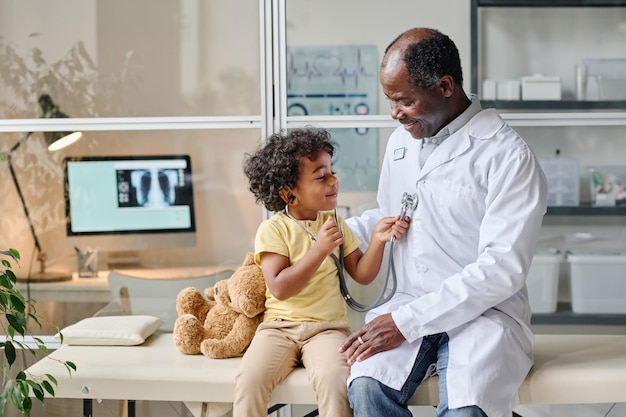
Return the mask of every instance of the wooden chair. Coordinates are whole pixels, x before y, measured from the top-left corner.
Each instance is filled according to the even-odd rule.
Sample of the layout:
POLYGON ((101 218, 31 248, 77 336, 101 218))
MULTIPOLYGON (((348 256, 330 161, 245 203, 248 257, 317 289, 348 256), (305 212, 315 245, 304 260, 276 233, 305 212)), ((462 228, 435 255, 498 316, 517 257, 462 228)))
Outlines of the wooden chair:
POLYGON ((133 272, 121 271, 113 271, 108 274, 108 285, 113 295, 113 301, 98 312, 97 316, 112 315, 153 315, 162 319, 165 323, 158 330, 172 332, 177 315, 175 307, 177 294, 183 289, 189 287, 194 287, 203 292, 205 288, 213 286, 217 281, 231 277, 233 269, 222 268, 210 273, 206 273, 194 276, 185 276, 184 271, 170 274, 151 275, 139 272, 132 276, 133 272))

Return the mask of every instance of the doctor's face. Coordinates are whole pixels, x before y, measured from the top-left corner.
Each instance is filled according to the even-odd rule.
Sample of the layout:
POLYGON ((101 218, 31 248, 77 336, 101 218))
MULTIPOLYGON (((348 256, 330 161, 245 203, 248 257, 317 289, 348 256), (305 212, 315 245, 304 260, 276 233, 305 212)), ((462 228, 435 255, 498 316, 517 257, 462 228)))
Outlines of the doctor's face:
POLYGON ((381 67, 379 77, 384 93, 390 102, 392 118, 398 120, 410 134, 414 138, 418 139, 433 136, 447 124, 447 108, 449 104, 445 101, 444 92, 440 81, 434 87, 426 89, 413 86, 410 81, 404 62, 400 60, 389 60, 385 66, 381 67))

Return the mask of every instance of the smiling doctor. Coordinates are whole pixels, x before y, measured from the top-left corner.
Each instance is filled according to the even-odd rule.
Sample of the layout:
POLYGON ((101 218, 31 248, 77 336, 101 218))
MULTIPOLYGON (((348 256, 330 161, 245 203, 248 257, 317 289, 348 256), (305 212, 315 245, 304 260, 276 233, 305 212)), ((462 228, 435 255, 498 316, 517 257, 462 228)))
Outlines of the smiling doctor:
POLYGON ((362 241, 367 242, 374 226, 381 218, 399 213, 404 192, 417 194, 419 203, 413 213, 406 237, 396 243, 394 257, 398 283, 395 295, 386 303, 368 312, 365 326, 352 334, 341 348, 351 366, 348 394, 355 417, 374 416, 397 417, 411 416, 406 403, 424 379, 436 373, 440 376, 438 417, 510 417, 518 401, 518 389, 532 365, 533 336, 529 326, 531 315, 526 286, 526 279, 546 209, 547 187, 545 177, 535 156, 524 140, 491 109, 483 110, 475 97, 468 97, 462 87, 462 73, 458 50, 450 38, 434 29, 416 28, 404 32, 388 46, 380 67, 379 79, 391 106, 391 116, 402 124, 389 137, 382 168, 377 198, 378 208, 346 221, 362 241))

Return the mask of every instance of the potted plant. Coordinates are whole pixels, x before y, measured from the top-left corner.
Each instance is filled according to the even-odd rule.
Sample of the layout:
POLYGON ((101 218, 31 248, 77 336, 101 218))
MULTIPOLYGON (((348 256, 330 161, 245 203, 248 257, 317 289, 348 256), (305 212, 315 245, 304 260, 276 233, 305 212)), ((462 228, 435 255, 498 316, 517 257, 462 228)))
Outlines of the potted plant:
MULTIPOLYGON (((32 342, 26 342, 28 336, 28 324, 31 320, 41 327, 36 311, 35 301, 24 297, 15 287, 16 279, 12 263, 19 263, 20 256, 18 251, 14 249, 0 251, 0 308, 4 318, 1 324, 4 333, 0 337, 0 346, 3 350, 4 355, 0 360, 2 367, 2 385, 0 395, 0 415, 4 415, 4 411, 8 405, 12 405, 24 415, 29 415, 32 408, 31 392, 38 401, 44 402, 45 392, 54 397, 54 387, 58 384, 53 375, 33 375, 28 372, 25 359, 26 355, 20 353, 27 352, 35 356, 36 352, 41 352, 48 358, 48 349, 41 338, 32 335, 32 342)), ((76 370, 75 363, 68 361, 61 361, 70 373, 76 370)))

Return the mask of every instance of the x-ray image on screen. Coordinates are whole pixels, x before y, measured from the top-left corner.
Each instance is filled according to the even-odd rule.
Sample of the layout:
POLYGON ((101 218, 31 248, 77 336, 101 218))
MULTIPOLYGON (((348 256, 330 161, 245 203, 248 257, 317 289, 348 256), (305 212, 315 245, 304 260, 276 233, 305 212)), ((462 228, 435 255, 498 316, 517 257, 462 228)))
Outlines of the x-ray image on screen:
POLYGON ((117 170, 118 201, 119 207, 166 207, 176 205, 176 187, 184 185, 184 172, 180 172, 176 169, 145 168, 147 169, 117 170))

